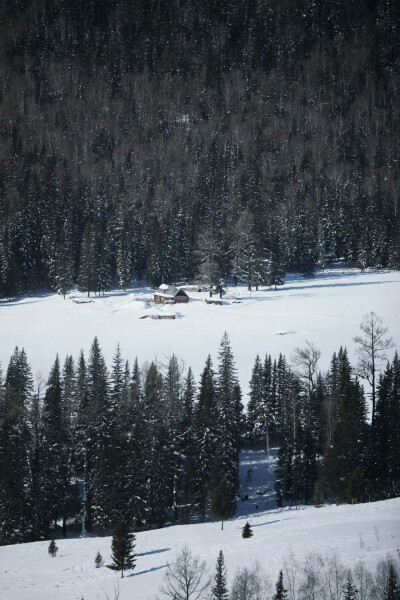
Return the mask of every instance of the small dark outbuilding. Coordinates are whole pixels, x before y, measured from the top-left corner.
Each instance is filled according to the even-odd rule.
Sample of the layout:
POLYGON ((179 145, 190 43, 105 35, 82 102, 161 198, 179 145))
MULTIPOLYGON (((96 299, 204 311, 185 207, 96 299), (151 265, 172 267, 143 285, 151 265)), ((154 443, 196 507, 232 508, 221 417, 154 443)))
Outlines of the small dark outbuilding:
POLYGON ((189 297, 183 289, 172 286, 169 287, 163 286, 154 294, 154 302, 159 303, 185 303, 189 301, 189 297))

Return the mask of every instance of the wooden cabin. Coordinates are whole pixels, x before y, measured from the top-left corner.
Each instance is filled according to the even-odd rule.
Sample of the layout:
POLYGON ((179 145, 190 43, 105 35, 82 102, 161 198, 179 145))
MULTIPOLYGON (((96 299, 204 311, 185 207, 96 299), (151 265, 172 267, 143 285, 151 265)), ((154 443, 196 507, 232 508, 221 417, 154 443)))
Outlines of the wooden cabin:
POLYGON ((164 283, 154 295, 154 302, 163 304, 167 303, 171 304, 178 303, 185 303, 189 301, 189 297, 183 289, 172 286, 167 287, 164 283))

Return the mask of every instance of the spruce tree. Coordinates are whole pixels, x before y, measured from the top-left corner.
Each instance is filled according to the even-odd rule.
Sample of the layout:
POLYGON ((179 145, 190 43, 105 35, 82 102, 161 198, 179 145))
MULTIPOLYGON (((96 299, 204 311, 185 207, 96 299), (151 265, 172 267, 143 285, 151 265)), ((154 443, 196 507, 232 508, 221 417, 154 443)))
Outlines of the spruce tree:
POLYGON ((109 390, 108 373, 100 346, 97 338, 95 338, 91 347, 88 364, 88 394, 91 413, 91 421, 89 425, 90 439, 87 449, 89 450, 90 488, 88 511, 89 522, 91 527, 100 530, 109 528, 121 520, 121 514, 117 511, 120 484, 118 459, 120 446, 117 424, 117 410, 116 403, 109 390))
POLYGON ((97 242, 95 225, 90 221, 88 221, 85 228, 81 247, 78 280, 79 290, 87 292, 88 298, 91 292, 97 289, 96 281, 97 269, 97 249, 96 244, 97 242))
POLYGON ((216 565, 216 573, 214 577, 214 585, 211 590, 212 594, 212 600, 228 600, 228 591, 226 577, 226 570, 224 562, 224 556, 222 550, 220 550, 216 565))
POLYGON ((268 282, 269 285, 274 287, 275 291, 278 288, 276 287, 284 285, 284 277, 286 276, 283 259, 278 250, 270 253, 269 263, 268 282))
POLYGON ((171 425, 169 410, 165 401, 163 377, 156 364, 151 363, 146 375, 143 393, 143 417, 145 421, 148 434, 148 450, 145 459, 146 483, 147 517, 149 525, 156 524, 161 527, 167 519, 167 513, 173 504, 175 463, 174 450, 175 443, 173 429, 171 425))
POLYGON ((249 522, 246 522, 246 523, 242 529, 242 538, 247 539, 247 538, 251 538, 253 535, 252 529, 251 528, 249 522))
POLYGON ((383 374, 379 378, 377 396, 375 422, 372 431, 371 440, 370 465, 368 475, 374 482, 376 498, 387 498, 397 496, 400 492, 400 388, 400 362, 396 352, 392 364, 388 364, 383 374))
POLYGON ((117 220, 117 229, 116 227, 117 239, 116 264, 118 279, 118 284, 125 292, 132 282, 133 263, 132 250, 132 235, 128 223, 127 216, 123 214, 122 208, 117 220))
POLYGON ((350 573, 349 572, 347 576, 346 583, 342 586, 343 596, 343 600, 357 600, 358 596, 358 591, 355 587, 350 573))
POLYGON ((58 518, 63 511, 65 500, 68 492, 69 480, 69 469, 68 465, 69 455, 69 443, 67 427, 67 417, 64 413, 65 407, 62 402, 61 374, 59 360, 57 356, 49 375, 43 406, 42 420, 43 424, 43 483, 46 499, 46 505, 48 514, 49 526, 51 521, 55 524, 58 518))
POLYGON ((124 382, 124 366, 119 343, 118 344, 113 358, 111 372, 111 395, 113 400, 117 406, 121 403, 121 400, 124 382))
POLYGON ((5 379, 5 387, 0 408, 2 425, 0 433, 0 544, 7 544, 17 543, 29 540, 32 530, 32 511, 37 507, 32 507, 32 500, 30 493, 32 484, 30 462, 31 433, 27 417, 33 389, 32 375, 24 349, 15 348, 8 366, 5 379))
POLYGON ((54 539, 52 539, 49 544, 48 548, 48 552, 51 557, 55 557, 56 556, 58 551, 58 547, 54 539))
POLYGON ((215 377, 212 365, 211 357, 209 356, 201 376, 198 394, 198 400, 195 408, 194 419, 194 476, 193 485, 196 501, 198 505, 201 516, 205 518, 209 505, 211 494, 215 480, 217 480, 217 470, 216 459, 218 439, 218 414, 216 398, 215 381, 215 377))
POLYGON ((366 457, 366 408, 363 390, 358 381, 352 374, 346 352, 342 352, 339 358, 340 388, 340 402, 336 424, 333 430, 330 446, 325 453, 322 472, 326 495, 336 498, 338 501, 346 498, 346 489, 354 472, 358 467, 362 475, 365 469, 366 457))
POLYGON ((288 598, 288 593, 284 586, 283 579, 283 573, 284 572, 280 571, 276 585, 276 593, 273 595, 272 600, 287 600, 288 598))
POLYGON ((134 534, 130 533, 125 522, 121 522, 115 530, 112 538, 111 551, 112 563, 108 567, 113 570, 121 571, 121 578, 123 578, 125 570, 126 571, 135 569, 136 563, 134 550, 135 546, 134 544, 135 538, 134 534))
POLYGON ((187 521, 193 509, 194 495, 193 485, 194 471, 194 403, 196 390, 194 377, 191 369, 189 366, 183 389, 183 408, 181 420, 179 425, 180 433, 180 446, 182 454, 184 458, 182 490, 182 500, 184 508, 184 517, 187 521))
POLYGON ((253 440, 257 441, 265 435, 263 419, 264 407, 264 395, 263 366, 260 358, 257 354, 255 361, 250 382, 250 399, 247 406, 247 423, 249 428, 249 432, 253 440))
POLYGON ((73 286, 74 278, 74 265, 73 261, 74 257, 73 248, 73 238, 71 219, 68 216, 65 220, 60 239, 56 252, 55 279, 55 287, 58 293, 63 295, 64 300, 66 294, 70 291, 73 286))
POLYGON ((221 519, 221 528, 222 530, 224 521, 235 515, 236 507, 234 492, 227 482, 225 478, 223 478, 217 488, 214 489, 211 500, 211 512, 213 517, 221 519))
POLYGON ((399 577, 395 567, 392 562, 389 566, 385 588, 383 598, 383 600, 400 600, 400 586, 399 577))
POLYGON ((218 484, 222 478, 226 478, 229 485, 235 492, 238 492, 238 461, 240 449, 240 424, 241 419, 240 400, 238 404, 234 402, 235 394, 238 390, 238 383, 234 359, 228 335, 225 333, 222 338, 220 345, 218 366, 217 383, 216 391, 218 415, 218 429, 217 462, 219 470, 217 480, 213 483, 218 484))

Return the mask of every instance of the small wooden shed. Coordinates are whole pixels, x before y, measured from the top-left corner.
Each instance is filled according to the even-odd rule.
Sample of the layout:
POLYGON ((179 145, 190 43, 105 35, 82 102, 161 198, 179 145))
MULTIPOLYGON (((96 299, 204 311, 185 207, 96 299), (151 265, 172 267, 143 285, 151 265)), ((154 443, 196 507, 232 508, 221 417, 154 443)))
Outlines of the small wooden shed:
POLYGON ((163 284, 159 289, 154 295, 154 302, 163 304, 168 303, 185 303, 189 301, 189 297, 186 293, 182 288, 177 288, 174 286, 167 287, 163 284))

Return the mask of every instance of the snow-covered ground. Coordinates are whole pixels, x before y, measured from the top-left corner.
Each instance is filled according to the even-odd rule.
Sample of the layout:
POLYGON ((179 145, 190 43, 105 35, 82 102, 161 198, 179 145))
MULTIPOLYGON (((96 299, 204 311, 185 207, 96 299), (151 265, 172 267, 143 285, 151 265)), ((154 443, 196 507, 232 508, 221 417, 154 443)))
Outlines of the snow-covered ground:
POLYGON ((395 555, 400 545, 400 498, 371 504, 313 507, 303 507, 298 510, 288 508, 281 510, 274 508, 269 490, 272 482, 271 465, 264 452, 247 451, 242 454, 241 469, 241 482, 243 493, 249 494, 249 500, 240 503, 237 517, 225 523, 223 532, 219 523, 180 525, 136 534, 137 565, 134 571, 121 580, 119 574, 104 567, 95 569, 94 558, 99 550, 107 564, 110 560, 111 537, 93 537, 57 540, 59 551, 55 558, 50 558, 47 551, 48 541, 4 547, 0 547, 0 600, 82 600, 105 600, 114 597, 114 585, 119 584, 120 600, 145 600, 154 598, 162 581, 168 562, 173 562, 177 553, 186 545, 204 560, 213 574, 219 550, 223 549, 229 581, 233 579, 236 569, 246 566, 251 567, 257 560, 273 583, 291 550, 300 563, 310 552, 335 553, 346 566, 352 567, 361 559, 370 570, 390 552, 395 555), (241 528, 248 519, 255 535, 250 539, 241 539, 241 528), (247 477, 248 469, 252 469, 251 482, 247 477))
POLYGON ((368 271, 361 273, 357 270, 335 268, 319 272, 314 279, 304 279, 295 275, 289 275, 284 286, 275 291, 269 288, 247 293, 245 286, 231 287, 221 307, 204 303, 208 293, 189 290, 190 303, 170 306, 149 305, 145 302, 153 298, 153 291, 147 288, 109 292, 103 297, 92 297, 90 303, 74 303, 73 299, 85 298, 84 294, 73 292, 64 300, 61 296, 50 294, 23 297, 7 302, 0 302, 0 361, 5 369, 15 346, 24 347, 34 374, 41 372, 46 378, 57 352, 62 361, 67 353, 77 357, 81 348, 87 354, 93 339, 97 334, 109 366, 118 341, 120 343, 123 356, 131 361, 136 355, 141 363, 153 360, 163 363, 174 353, 194 370, 197 380, 209 352, 216 361, 221 336, 226 330, 230 337, 243 390, 246 394, 256 353, 264 356, 266 352, 277 358, 281 351, 289 357, 295 347, 302 347, 307 339, 312 342, 323 352, 319 364, 321 369, 327 369, 333 352, 338 350, 341 345, 347 346, 351 360, 355 362, 353 337, 359 333, 359 325, 364 314, 373 310, 381 317, 395 341, 400 342, 400 273, 368 271), (176 320, 162 320, 140 317, 159 314, 176 314, 176 320))

